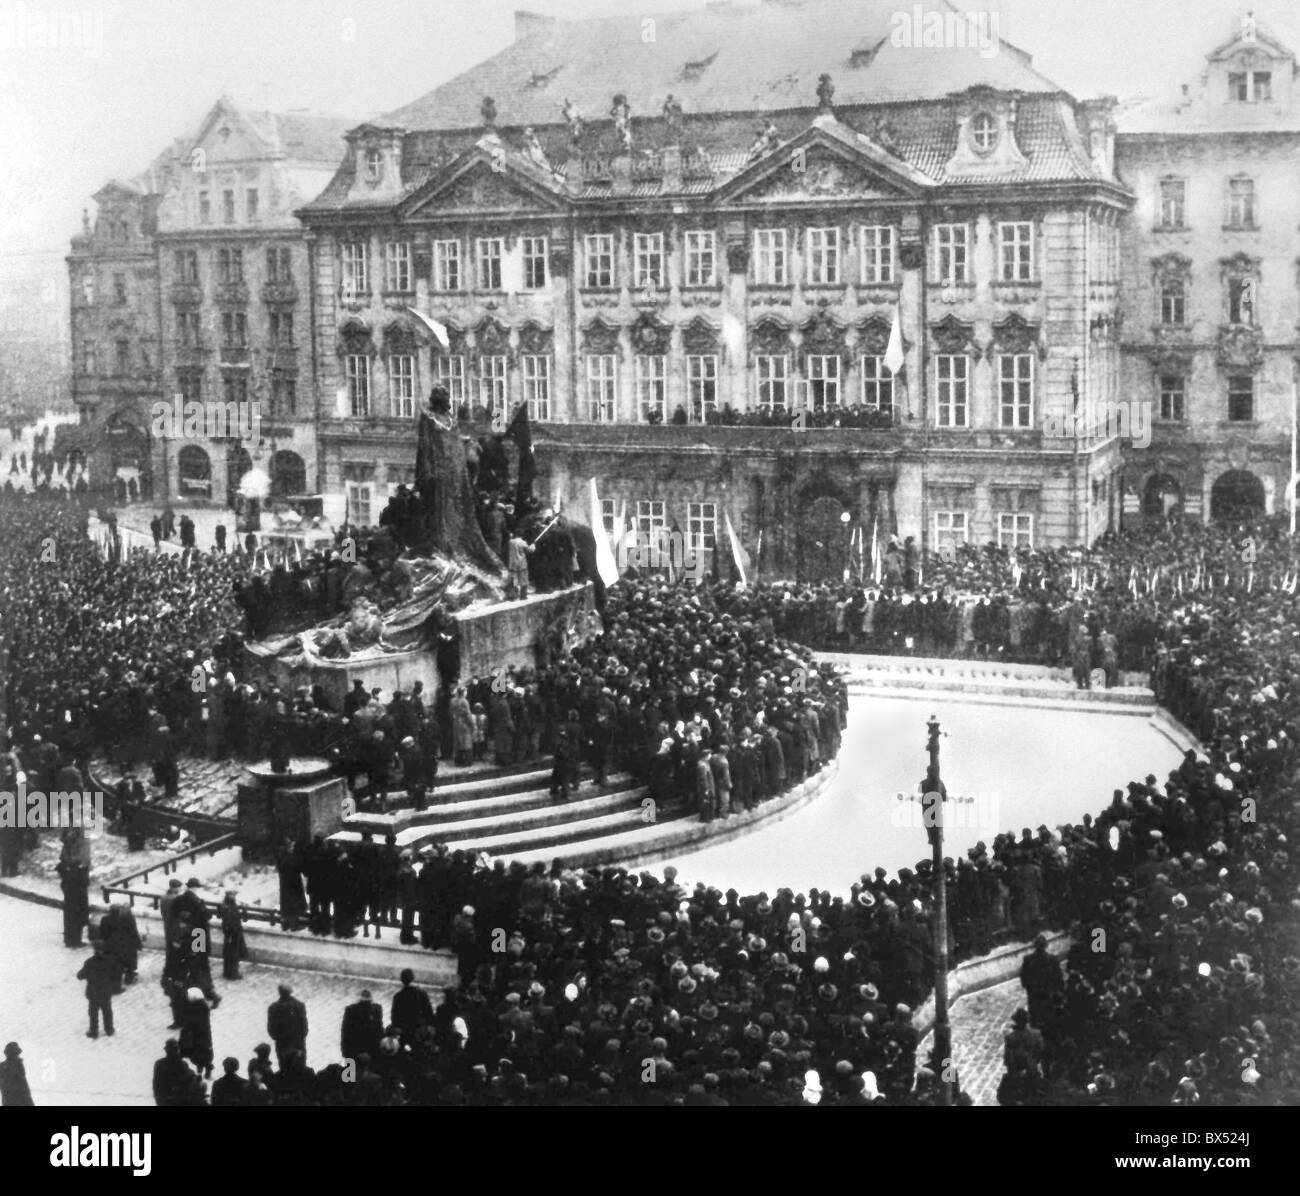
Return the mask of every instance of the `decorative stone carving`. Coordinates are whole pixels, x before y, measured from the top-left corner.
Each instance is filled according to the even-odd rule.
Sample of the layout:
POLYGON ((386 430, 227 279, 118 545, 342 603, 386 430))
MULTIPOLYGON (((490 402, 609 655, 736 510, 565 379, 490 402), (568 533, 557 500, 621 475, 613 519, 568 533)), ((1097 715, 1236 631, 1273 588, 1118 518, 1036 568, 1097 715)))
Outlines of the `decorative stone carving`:
POLYGON ((1042 361, 1046 358, 1047 351, 1041 337, 1041 326, 1030 323, 1016 313, 1012 313, 1003 320, 993 325, 994 338, 992 343, 999 351, 1012 354, 1021 354, 1035 352, 1042 361))
POLYGON ((366 323, 351 317, 339 330, 338 351, 340 355, 362 354, 374 355, 376 351, 372 330, 366 323))
POLYGON ((1217 352, 1217 361, 1224 367, 1243 370, 1253 370, 1259 367, 1263 361, 1262 336, 1259 330, 1240 326, 1229 326, 1220 329, 1217 352))
POLYGON ((631 340, 635 352, 644 355, 663 355, 668 353, 671 336, 671 328, 660 321, 654 312, 643 312, 631 327, 631 340))
POLYGON ((974 340, 974 325, 961 321, 951 314, 932 327, 932 335, 936 351, 945 354, 959 354, 973 351, 979 356, 979 350, 974 340))
POLYGON ((598 354, 616 353, 619 348, 619 327, 598 316, 584 328, 584 345, 586 352, 598 354))
POLYGON ((696 315, 682 330, 682 342, 685 353, 693 355, 701 355, 717 352, 718 330, 702 316, 696 315))
POLYGON ((522 352, 528 354, 545 354, 553 352, 554 330, 544 328, 535 321, 530 320, 523 325, 519 332, 519 347, 522 352))
POLYGON ((867 171, 844 162, 826 153, 810 154, 803 158, 797 153, 791 161, 783 164, 764 181, 742 193, 745 199, 776 200, 825 197, 882 198, 892 197, 896 193, 885 187, 867 171))
POLYGON ((834 353, 843 349, 845 331, 828 313, 823 311, 802 326, 802 344, 805 351, 815 353, 834 353))
POLYGON ((415 354, 419 346, 419 340, 415 331, 410 322, 406 320, 394 320, 385 327, 383 340, 386 353, 395 354, 415 354))
POLYGON ((482 321, 475 329, 476 344, 479 352, 488 355, 503 355, 509 353, 509 330, 496 319, 489 318, 482 321))
POLYGON ((866 354, 878 356, 886 353, 892 328, 891 323, 880 316, 872 316, 860 328, 857 344, 860 351, 866 354))
POLYGON ((789 352, 791 345, 790 328, 771 316, 763 316, 751 329, 750 343, 753 351, 760 354, 780 354, 789 352))

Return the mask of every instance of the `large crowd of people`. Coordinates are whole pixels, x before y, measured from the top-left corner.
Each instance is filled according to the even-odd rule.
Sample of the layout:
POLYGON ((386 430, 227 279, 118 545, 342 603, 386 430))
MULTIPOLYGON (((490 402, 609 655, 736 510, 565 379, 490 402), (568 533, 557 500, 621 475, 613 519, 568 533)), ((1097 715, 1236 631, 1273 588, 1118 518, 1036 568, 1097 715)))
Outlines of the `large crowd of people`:
MULTIPOLYGON (((879 588, 829 585, 694 586, 634 577, 610 591, 603 632, 570 652, 549 650, 533 670, 461 679, 453 640, 440 651, 440 700, 426 711, 421 694, 354 696, 338 711, 319 693, 282 694, 244 679, 229 594, 233 564, 217 557, 134 557, 108 567, 84 541, 84 512, 72 500, 3 497, 0 511, 12 550, 0 564, 8 649, 24 666, 6 671, 8 769, 80 766, 108 743, 148 760, 160 736, 182 736, 169 750, 263 753, 282 736, 372 780, 362 799, 384 804, 386 778, 416 801, 436 798, 436 760, 489 754, 502 767, 549 755, 558 799, 584 759, 596 784, 625 769, 663 802, 716 818, 773 794, 835 754, 847 711, 842 679, 810 659, 810 645, 1071 663, 1085 639, 1089 666, 1148 670, 1158 698, 1203 744, 1170 776, 1136 780, 1081 824, 1010 831, 946 864, 954 960, 1051 928, 1071 931, 1072 945, 1056 984, 1041 963, 1026 982, 1030 1005, 1008 1039, 1005 1103, 1285 1103, 1300 1094, 1300 1062, 1291 994, 1300 975, 1294 788, 1300 651, 1291 543, 1275 524, 1228 530, 1194 527, 1120 538, 1077 553, 962 552, 921 557, 900 545, 879 588)), ((430 1023, 388 1026, 354 1086, 286 1057, 254 1103, 876 1103, 932 1103, 943 1060, 919 1067, 913 1015, 932 983, 930 866, 863 874, 846 895, 684 890, 673 873, 507 866, 436 850, 421 861, 376 843, 329 875, 319 844, 287 845, 278 858, 284 916, 319 931, 393 926, 401 939, 454 950, 462 979, 430 1023)))

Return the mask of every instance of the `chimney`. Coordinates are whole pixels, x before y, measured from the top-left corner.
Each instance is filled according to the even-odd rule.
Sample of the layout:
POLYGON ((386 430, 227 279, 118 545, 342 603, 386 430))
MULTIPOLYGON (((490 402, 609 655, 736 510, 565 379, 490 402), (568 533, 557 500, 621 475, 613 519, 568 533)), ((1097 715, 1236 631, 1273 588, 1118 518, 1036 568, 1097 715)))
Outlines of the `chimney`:
POLYGON ((515 20, 515 42, 520 41, 555 24, 557 19, 547 15, 524 10, 516 10, 514 14, 515 20))

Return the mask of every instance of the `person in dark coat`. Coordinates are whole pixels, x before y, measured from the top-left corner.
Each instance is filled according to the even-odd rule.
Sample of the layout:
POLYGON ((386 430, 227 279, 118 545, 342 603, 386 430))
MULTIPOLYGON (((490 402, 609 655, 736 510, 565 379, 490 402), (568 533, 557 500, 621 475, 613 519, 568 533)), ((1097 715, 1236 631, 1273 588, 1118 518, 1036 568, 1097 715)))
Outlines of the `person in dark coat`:
POLYGON ((372 1058, 377 1055, 384 1030, 381 1005, 373 1001, 370 990, 361 990, 359 1001, 346 1007, 343 1016, 341 1030, 341 1055, 343 1059, 356 1061, 363 1054, 372 1058))
POLYGON ((159 546, 162 538, 162 522, 158 515, 154 515, 150 521, 150 529, 156 550, 159 546))
POLYGON ((223 978, 227 980, 241 980, 240 962, 249 958, 243 927, 243 919, 236 900, 235 892, 227 891, 221 904, 218 908, 218 915, 223 937, 222 959, 223 963, 223 978))
POLYGON ((123 901, 115 901, 100 922, 100 937, 114 969, 114 995, 119 994, 123 991, 123 981, 127 984, 135 983, 138 977, 138 957, 142 942, 135 920, 128 905, 123 901))
POLYGON ((414 984, 414 972, 410 969, 404 969, 400 976, 402 987, 394 996, 391 1004, 390 1023, 397 1028, 404 1042, 410 1043, 421 1026, 431 1026, 434 1022, 434 1010, 427 992, 414 984))
POLYGON ((87 959, 77 974, 77 978, 85 981, 85 995, 88 1003, 89 1023, 87 1036, 96 1040, 99 1036, 99 1023, 102 1012, 105 1034, 112 1037, 115 1032, 111 1000, 113 993, 114 969, 101 940, 94 943, 94 954, 87 959))
POLYGON ((179 523, 182 547, 195 548, 195 525, 192 519, 188 514, 183 514, 179 523))
POLYGON ((205 1079, 211 1078, 214 1058, 209 1007, 201 988, 190 988, 186 994, 186 999, 180 1010, 180 1040, 181 1055, 192 1063, 205 1079))
POLYGON ((1035 951, 1025 956, 1020 972, 1020 981, 1027 994, 1029 1022, 1049 1041, 1057 1036, 1061 1009, 1064 998, 1064 983, 1059 962, 1047 952, 1047 936, 1040 934, 1035 938, 1035 951))
POLYGON ((0 1062, 0 1107, 33 1107, 34 1103, 21 1057, 22 1051, 17 1042, 11 1042, 5 1045, 3 1062, 0 1062))
POLYGON ((282 1067, 287 1053, 297 1050, 305 1056, 308 1031, 308 1019, 306 1006, 303 1002, 293 997, 291 985, 283 984, 279 986, 279 998, 268 1007, 267 1032, 275 1044, 277 1061, 282 1067))
POLYGON ((249 1082, 238 1075, 239 1062, 237 1058, 228 1057, 223 1060, 223 1075, 212 1084, 210 1102, 213 1107, 243 1106, 246 1102, 249 1082))
POLYGON ((280 906, 282 926, 287 931, 297 930, 306 918, 307 902, 304 890, 300 858, 292 839, 285 839, 276 855, 276 867, 279 880, 280 906))
POLYGON ((63 899, 63 929, 65 946, 82 947, 82 934, 87 927, 89 916, 90 847, 81 828, 71 827, 64 832, 61 858, 57 867, 63 899))
POLYGON ((163 1058, 155 1062, 153 1074, 153 1095, 158 1106, 180 1106, 193 1104, 192 1095, 195 1083, 200 1081, 182 1056, 179 1041, 173 1037, 165 1041, 163 1058))

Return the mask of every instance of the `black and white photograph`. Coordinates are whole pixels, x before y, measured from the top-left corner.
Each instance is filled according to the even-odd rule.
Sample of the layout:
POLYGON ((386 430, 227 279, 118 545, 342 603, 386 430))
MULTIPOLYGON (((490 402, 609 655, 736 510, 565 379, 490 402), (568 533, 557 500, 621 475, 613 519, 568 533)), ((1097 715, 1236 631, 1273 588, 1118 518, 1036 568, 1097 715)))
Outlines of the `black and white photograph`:
MULTIPOLYGON (((0 0, 0 1101, 45 1110, 60 1132, 24 1143, 39 1167, 109 1167, 161 1179, 146 1134, 97 1132, 178 1124, 157 1107, 1079 1107, 1129 1110, 1089 1166, 1249 1170, 1255 1109, 1300 1104, 1300 543, 1297 539, 1297 390, 1300 372, 1300 13, 1291 0, 994 0, 540 0, 92 1, 86 10, 0 0)), ((902 1141, 932 1120, 915 1111, 889 1122, 902 1141)))

